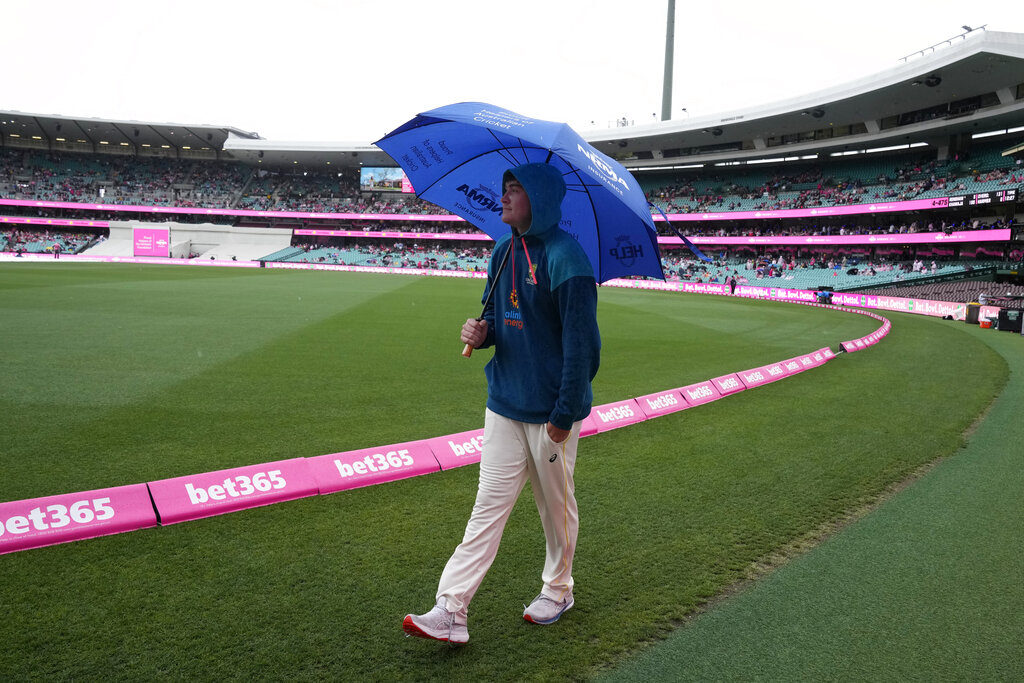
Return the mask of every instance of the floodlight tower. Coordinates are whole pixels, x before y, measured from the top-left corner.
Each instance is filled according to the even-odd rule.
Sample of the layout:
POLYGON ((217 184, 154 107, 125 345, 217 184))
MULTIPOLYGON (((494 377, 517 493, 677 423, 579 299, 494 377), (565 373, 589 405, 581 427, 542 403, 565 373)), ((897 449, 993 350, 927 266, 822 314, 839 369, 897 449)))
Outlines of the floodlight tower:
POLYGON ((665 121, 671 119, 672 86, 673 74, 674 48, 674 30, 675 0, 668 0, 668 9, 666 39, 664 76, 663 87, 663 96, 661 120, 665 121))

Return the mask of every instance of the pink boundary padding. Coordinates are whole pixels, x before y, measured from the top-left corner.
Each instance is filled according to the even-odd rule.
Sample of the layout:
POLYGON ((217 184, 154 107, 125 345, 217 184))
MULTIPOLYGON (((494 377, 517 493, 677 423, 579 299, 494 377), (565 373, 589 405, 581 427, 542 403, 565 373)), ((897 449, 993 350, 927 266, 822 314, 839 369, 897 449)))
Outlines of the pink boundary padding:
POLYGON ((715 378, 711 380, 714 384, 722 396, 726 396, 745 389, 744 385, 736 373, 732 373, 715 378))
POLYGON ((781 362, 736 373, 746 389, 750 389, 782 379, 789 374, 781 362))
POLYGON ((674 389, 669 391, 650 394, 635 399, 647 419, 658 417, 687 409, 691 407, 684 396, 681 389, 674 389))
POLYGON ((643 411, 634 398, 623 401, 615 402, 593 407, 589 416, 593 421, 599 433, 641 422, 647 419, 643 411))
POLYGON ((717 385, 711 380, 705 380, 705 381, 689 385, 681 388, 680 390, 684 398, 690 406, 697 406, 723 398, 723 394, 718 389, 717 385))
POLYGON ((480 429, 429 439, 427 442, 441 469, 446 470, 472 464, 479 463, 483 444, 483 435, 484 429, 480 429))
POLYGON ((598 430, 592 410, 582 422, 580 433, 580 438, 592 436, 597 434, 598 430))
POLYGON ((157 518, 145 483, 44 497, 0 504, 0 554, 142 529, 157 526, 157 518))
POLYGON ((441 471, 440 465, 434 456, 428 440, 410 442, 369 448, 320 456, 306 459, 322 495, 441 471))
POLYGON ((162 526, 314 495, 319 493, 305 457, 241 467, 150 482, 149 486, 162 526))

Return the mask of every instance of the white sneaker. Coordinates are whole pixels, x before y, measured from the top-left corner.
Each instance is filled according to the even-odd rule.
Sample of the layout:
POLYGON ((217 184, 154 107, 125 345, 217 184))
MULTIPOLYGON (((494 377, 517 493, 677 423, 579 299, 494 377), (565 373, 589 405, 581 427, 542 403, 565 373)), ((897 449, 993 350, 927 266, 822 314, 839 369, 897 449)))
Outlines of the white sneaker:
POLYGON ((536 624, 550 624, 558 620, 563 613, 574 606, 574 601, 571 590, 561 601, 556 601, 542 594, 538 595, 529 606, 525 608, 523 616, 526 621, 536 624))
POLYGON ((443 641, 458 644, 467 643, 469 638, 466 617, 447 610, 445 598, 440 598, 434 608, 428 613, 421 615, 406 615, 403 622, 403 630, 407 635, 443 641))

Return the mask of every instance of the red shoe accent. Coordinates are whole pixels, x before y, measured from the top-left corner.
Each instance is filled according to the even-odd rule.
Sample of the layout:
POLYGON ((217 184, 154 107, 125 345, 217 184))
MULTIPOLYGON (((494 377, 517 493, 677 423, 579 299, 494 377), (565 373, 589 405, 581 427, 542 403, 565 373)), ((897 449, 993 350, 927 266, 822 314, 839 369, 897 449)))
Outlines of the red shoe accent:
POLYGON ((407 615, 403 621, 403 630, 407 635, 421 638, 438 640, 443 642, 447 642, 448 638, 437 638, 421 630, 414 622, 411 615, 407 615))

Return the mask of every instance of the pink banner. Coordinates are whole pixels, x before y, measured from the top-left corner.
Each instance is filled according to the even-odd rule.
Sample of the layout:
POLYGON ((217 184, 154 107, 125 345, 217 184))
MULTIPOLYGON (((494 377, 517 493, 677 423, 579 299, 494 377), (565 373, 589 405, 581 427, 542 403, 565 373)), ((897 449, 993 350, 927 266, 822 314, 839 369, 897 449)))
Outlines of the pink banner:
POLYGON ((335 220, 372 220, 427 221, 464 221, 461 217, 449 214, 434 215, 430 214, 378 214, 356 213, 321 213, 286 211, 270 211, 235 209, 201 208, 107 204, 29 200, 0 199, 0 205, 86 210, 151 213, 156 214, 178 214, 220 216, 236 216, 282 218, 301 218, 335 220))
POLYGON ((428 440, 417 441, 320 456, 308 459, 309 466, 321 494, 325 494, 387 482, 440 471, 439 463, 434 456, 428 440))
POLYGON ((0 504, 0 554, 124 532, 156 526, 157 520, 145 483, 126 486, 37 498, 0 504))
MULTIPOLYGON (((915 211, 947 208, 949 203, 946 197, 893 202, 884 202, 798 209, 764 210, 671 214, 667 215, 670 221, 695 221, 758 219, 769 218, 813 218, 833 216, 915 211)), ((654 220, 663 220, 659 214, 654 220)))
POLYGON ((46 226, 75 227, 109 227, 109 221, 99 221, 76 219, 41 218, 0 216, 0 223, 24 224, 46 226))
POLYGON ((802 290, 762 286, 742 285, 738 285, 735 294, 742 297, 775 299, 776 300, 809 303, 815 302, 817 298, 818 292, 810 290, 802 290))
POLYGON ((441 469, 446 470, 465 465, 474 464, 480 461, 483 444, 483 428, 479 429, 430 439, 427 442, 441 469))
MULTIPOLYGON (((700 245, 780 245, 813 246, 872 245, 896 245, 1009 241, 1011 230, 1003 229, 964 231, 949 233, 936 232, 904 234, 865 234, 836 236, 814 235, 740 236, 688 236, 691 242, 700 245)), ((678 237, 658 237, 658 243, 665 245, 683 245, 682 240, 678 237)))
POLYGON ((603 432, 644 421, 646 417, 635 399, 627 400, 593 407, 589 417, 592 418, 598 432, 603 432))
POLYGON ((711 380, 723 397, 741 390, 745 388, 737 375, 734 373, 715 378, 711 380))
POLYGON ((729 293, 729 287, 723 284, 703 283, 683 282, 679 283, 679 291, 688 293, 723 295, 729 293))
POLYGON ((692 406, 698 406, 724 397, 714 382, 710 380, 707 380, 702 382, 686 386, 680 390, 686 401, 692 406))
POLYGON ((647 419, 672 413, 686 409, 690 407, 679 388, 670 391, 651 394, 637 398, 636 401, 647 419))
POLYGON ((491 237, 481 232, 465 233, 402 232, 380 231, 345 230, 311 229, 295 229, 293 234, 309 236, 346 237, 389 238, 436 240, 485 241, 494 242, 491 237))
POLYGON ((149 487, 162 524, 167 525, 314 495, 319 491, 304 457, 287 460, 149 482, 149 487))
POLYGON ((133 255, 137 257, 168 257, 170 250, 170 228, 146 228, 134 227, 133 232, 133 255))

